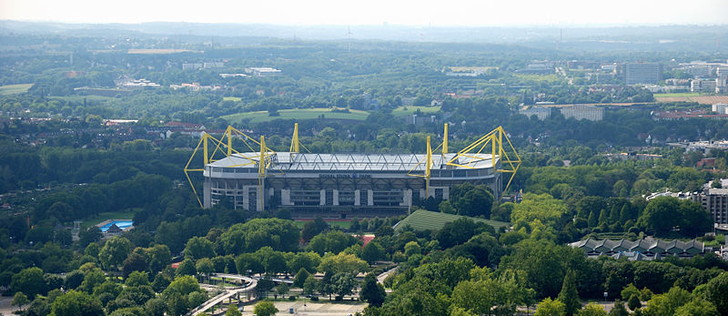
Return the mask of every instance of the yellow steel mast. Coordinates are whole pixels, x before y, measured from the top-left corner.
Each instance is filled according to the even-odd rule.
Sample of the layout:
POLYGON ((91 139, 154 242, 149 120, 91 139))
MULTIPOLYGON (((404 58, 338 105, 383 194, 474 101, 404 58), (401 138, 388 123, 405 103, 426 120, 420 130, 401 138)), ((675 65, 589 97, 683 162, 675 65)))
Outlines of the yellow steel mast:
POLYGON ((458 152, 456 156, 449 160, 446 164, 452 166, 473 169, 473 165, 484 158, 478 155, 489 147, 494 169, 498 172, 511 174, 503 192, 507 191, 519 168, 521 163, 521 159, 501 125, 458 152), (495 163, 498 158, 499 164, 495 163))
POLYGON ((264 136, 260 136, 260 153, 258 165, 258 181, 257 196, 258 202, 256 206, 257 209, 260 210, 264 209, 265 203, 264 187, 266 172, 266 160, 267 148, 266 148, 264 136))
POLYGON ((448 152, 448 140, 449 134, 448 127, 449 127, 448 123, 444 123, 443 139, 442 148, 442 154, 443 156, 447 154, 448 152))
POLYGON ((289 152, 295 153, 299 153, 300 151, 300 145, 299 138, 298 133, 299 135, 298 123, 294 123, 294 129, 291 141, 289 152))
POLYGON ((427 135, 426 142, 427 142, 426 147, 427 152, 426 153, 425 177, 425 195, 426 197, 430 197, 430 180, 431 176, 432 158, 431 137, 427 135))

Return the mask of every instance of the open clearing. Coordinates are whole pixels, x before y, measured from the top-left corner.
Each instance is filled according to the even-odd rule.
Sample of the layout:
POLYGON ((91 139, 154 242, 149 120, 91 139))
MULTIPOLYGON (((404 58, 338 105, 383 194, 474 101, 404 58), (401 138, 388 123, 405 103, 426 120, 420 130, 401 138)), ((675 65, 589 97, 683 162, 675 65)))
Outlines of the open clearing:
POLYGON ((85 220, 81 223, 81 228, 86 228, 100 223, 105 220, 112 219, 132 219, 134 215, 134 210, 128 209, 123 211, 113 212, 104 212, 92 217, 85 220))
POLYGON ((656 100, 659 102, 696 102, 700 104, 728 103, 728 96, 716 96, 693 94, 687 94, 680 96, 682 94, 666 94, 660 95, 658 94, 654 95, 656 100), (671 96, 676 95, 678 96, 671 96))
POLYGON ((427 114, 435 113, 441 110, 441 106, 400 106, 393 110, 392 113, 393 116, 401 116, 410 115, 415 113, 419 110, 420 113, 427 114))
POLYGON ((260 111, 234 114, 223 116, 224 119, 231 123, 239 123, 243 120, 250 120, 251 123, 256 123, 267 122, 278 119, 289 120, 310 120, 322 118, 322 114, 324 119, 345 120, 352 120, 361 121, 366 120, 369 114, 368 112, 359 110, 349 110, 349 112, 334 112, 329 108, 314 108, 310 109, 287 109, 278 111, 279 116, 270 116, 268 111, 260 111))
POLYGON ((0 86, 0 95, 8 95, 24 93, 28 91, 33 85, 34 84, 14 84, 12 85, 6 85, 0 86))
MULTIPOLYGON (((322 296, 322 302, 301 301, 301 300, 292 302, 286 301, 277 301, 273 302, 276 307, 279 311, 276 315, 291 315, 288 309, 293 308, 295 315, 324 316, 330 316, 353 315, 364 310, 364 309, 368 304, 360 302, 329 302, 324 298, 322 296)), ((245 306, 243 313, 243 315, 252 315, 253 306, 245 306)))
POLYGON ((492 220, 489 220, 477 218, 430 211, 422 210, 417 210, 398 223, 395 229, 397 232, 407 226, 410 226, 416 230, 439 230, 447 223, 465 217, 477 222, 482 222, 490 225, 497 229, 501 227, 505 227, 509 226, 509 223, 492 220))

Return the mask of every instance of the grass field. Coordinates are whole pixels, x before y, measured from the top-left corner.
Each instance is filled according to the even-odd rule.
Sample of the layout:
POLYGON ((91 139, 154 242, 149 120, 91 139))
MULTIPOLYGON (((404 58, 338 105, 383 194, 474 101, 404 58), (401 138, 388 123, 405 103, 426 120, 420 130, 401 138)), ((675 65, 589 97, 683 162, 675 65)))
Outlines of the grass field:
POLYGON ((400 230, 407 226, 410 226, 416 230, 440 230, 446 223, 451 222, 464 217, 469 218, 477 222, 482 222, 490 225, 497 229, 501 227, 506 227, 510 225, 509 223, 491 220, 482 219, 443 213, 422 210, 418 210, 413 213, 397 224, 396 231, 400 230))
POLYGON ((82 222, 81 225, 82 228, 86 228, 100 223, 105 220, 110 219, 132 219, 135 213, 135 209, 128 209, 123 211, 113 212, 108 212, 100 213, 93 217, 87 219, 82 222))
POLYGON ((67 101, 72 102, 83 102, 85 98, 86 102, 92 102, 99 103, 114 99, 116 98, 112 97, 92 95, 73 95, 69 96, 54 96, 49 98, 54 99, 58 99, 67 101))
POLYGON ((685 97, 696 97, 701 95, 700 93, 694 92, 687 92, 685 93, 665 93, 659 94, 657 93, 652 95, 657 99, 662 98, 685 97))
POLYGON ((291 120, 309 120, 318 119, 322 114, 325 119, 352 120, 363 121, 368 117, 369 113, 365 111, 355 110, 349 110, 349 112, 333 112, 328 108, 314 108, 310 109, 288 109, 278 111, 279 115, 277 116, 269 116, 268 111, 262 111, 242 113, 223 116, 224 119, 232 123, 239 123, 243 120, 249 119, 252 123, 256 123, 267 122, 278 119, 291 120))
POLYGON ((400 106, 393 110, 392 113, 393 116, 402 116, 414 114, 418 109, 422 113, 426 114, 439 112, 441 108, 440 106, 400 106))
POLYGON ((28 91, 33 84, 15 84, 11 85, 6 85, 0 86, 0 95, 8 95, 24 93, 28 91))
MULTIPOLYGON (((348 230, 351 226, 351 221, 325 221, 333 228, 346 229, 348 230)), ((294 223, 298 228, 302 229, 305 224, 310 221, 299 220, 294 221, 294 223)))
POLYGON ((238 102, 242 100, 240 97, 223 97, 223 101, 231 101, 238 102))

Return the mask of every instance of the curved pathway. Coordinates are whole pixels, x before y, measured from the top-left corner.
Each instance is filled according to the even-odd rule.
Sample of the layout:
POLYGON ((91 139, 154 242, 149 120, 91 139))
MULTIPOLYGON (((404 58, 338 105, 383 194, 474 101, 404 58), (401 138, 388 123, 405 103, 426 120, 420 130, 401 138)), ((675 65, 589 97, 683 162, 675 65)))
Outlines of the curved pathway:
POLYGON ((210 309, 214 306, 221 303, 230 298, 240 293, 243 293, 254 289, 257 285, 257 280, 255 279, 239 275, 227 274, 223 274, 221 273, 216 275, 228 279, 239 279, 244 281, 248 284, 243 287, 238 287, 234 288, 226 289, 226 291, 210 299, 201 305, 187 313, 186 315, 197 315, 205 312, 210 309))

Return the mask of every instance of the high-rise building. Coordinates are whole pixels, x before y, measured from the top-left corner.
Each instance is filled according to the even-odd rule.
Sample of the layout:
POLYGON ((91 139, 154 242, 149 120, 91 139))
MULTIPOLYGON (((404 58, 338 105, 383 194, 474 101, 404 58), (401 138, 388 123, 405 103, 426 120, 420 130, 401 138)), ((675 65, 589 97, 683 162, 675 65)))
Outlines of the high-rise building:
POLYGON ((662 80, 662 65, 658 63, 626 63, 624 67, 625 80, 627 85, 636 84, 659 84, 662 80))
POLYGON ((711 216, 715 224, 728 224, 728 189, 718 189, 710 188, 707 193, 693 195, 693 200, 701 204, 706 210, 710 212, 711 216))

